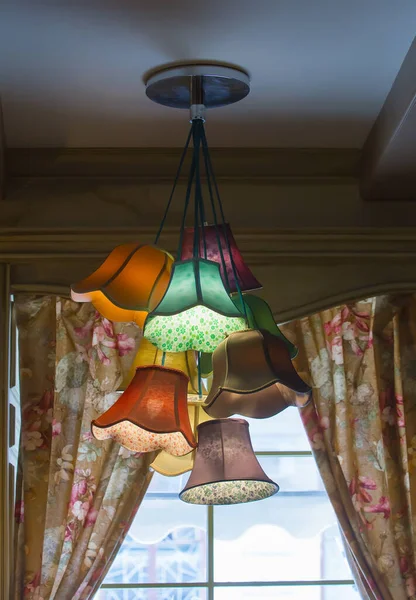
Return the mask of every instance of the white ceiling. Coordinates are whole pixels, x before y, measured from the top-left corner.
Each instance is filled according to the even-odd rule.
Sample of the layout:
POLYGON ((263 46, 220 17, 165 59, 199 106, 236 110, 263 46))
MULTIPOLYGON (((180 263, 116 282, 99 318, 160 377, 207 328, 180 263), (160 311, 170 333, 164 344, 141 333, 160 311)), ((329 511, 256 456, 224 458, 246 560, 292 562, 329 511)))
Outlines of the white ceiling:
POLYGON ((207 130, 211 146, 330 147, 361 147, 387 95, 416 31, 416 0, 58 0, 2 0, 0 12, 0 83, 8 146, 40 146, 79 147, 182 146, 187 132, 187 113, 155 105, 146 98, 142 74, 161 63, 190 59, 222 60, 240 65, 250 72, 252 79, 251 94, 238 105, 214 110, 208 114, 207 130))

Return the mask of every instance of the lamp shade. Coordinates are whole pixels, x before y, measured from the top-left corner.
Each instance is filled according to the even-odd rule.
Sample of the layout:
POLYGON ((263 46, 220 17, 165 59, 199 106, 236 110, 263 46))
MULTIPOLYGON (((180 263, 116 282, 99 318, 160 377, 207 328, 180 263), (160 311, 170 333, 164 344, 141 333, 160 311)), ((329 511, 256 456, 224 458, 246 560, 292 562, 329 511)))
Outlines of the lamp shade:
POLYGON ((210 505, 243 503, 263 499, 275 494, 279 489, 278 485, 268 478, 255 456, 250 439, 248 422, 242 419, 219 419, 203 423, 198 426, 198 447, 196 452, 194 466, 187 484, 180 494, 180 498, 187 503, 210 505))
MULTIPOLYGON (((183 456, 174 456, 163 450, 158 453, 158 454, 154 461, 149 465, 157 472, 165 476, 177 476, 189 471, 193 468, 195 457, 195 450, 183 456)), ((188 404, 188 412, 191 425, 194 435, 197 436, 197 428, 199 424, 212 419, 204 410, 201 404, 188 404)))
POLYGON ((147 316, 144 328, 144 336, 160 349, 169 352, 179 352, 190 350, 212 352, 221 341, 231 332, 246 329, 246 321, 243 315, 231 300, 222 282, 218 263, 202 259, 192 259, 174 263, 169 284, 165 294, 157 308, 147 316))
MULTIPOLYGON (((259 297, 252 294, 244 294, 243 299, 248 325, 250 329, 263 329, 274 335, 279 336, 287 346, 291 359, 296 358, 298 351, 297 347, 288 340, 281 331, 275 322, 272 311, 266 301, 259 297)), ((203 377, 207 377, 212 371, 212 353, 203 353, 200 358, 201 364, 201 373, 203 377)), ((244 311, 240 296, 235 296, 232 298, 235 305, 242 311, 244 311)))
POLYGON ((267 418, 277 414, 289 406, 303 407, 311 400, 311 388, 299 377, 291 361, 288 349, 283 340, 265 330, 249 330, 242 332, 237 332, 232 334, 218 346, 213 355, 213 378, 211 388, 206 400, 205 410, 213 417, 222 418, 237 414, 255 418, 267 418))
MULTIPOLYGON (((193 351, 172 353, 165 353, 157 348, 145 338, 141 338, 137 353, 133 361, 130 369, 124 381, 121 389, 126 389, 128 385, 133 378, 138 367, 153 365, 159 365, 184 372, 189 379, 188 390, 188 394, 198 394, 198 372, 195 354, 193 351)), ((205 395, 205 390, 202 391, 205 395)))
POLYGON ((100 440, 111 438, 128 449, 137 452, 150 452, 156 450, 163 449, 176 456, 180 456, 192 451, 196 444, 190 423, 187 406, 187 397, 188 377, 182 372, 177 370, 155 365, 138 368, 132 382, 111 408, 98 418, 92 422, 92 432, 95 437, 100 440))
MULTIPOLYGON (((206 249, 206 258, 220 264, 221 274, 226 289, 231 293, 238 291, 232 266, 231 255, 233 259, 239 285, 241 291, 253 290, 262 288, 262 286, 255 277, 245 262, 234 239, 229 223, 217 225, 207 225, 200 229, 199 236, 199 257, 205 257, 205 247, 206 249), (223 251, 221 257, 220 247, 223 251)), ((187 260, 193 256, 194 233, 194 228, 185 228, 182 247, 181 260, 187 260)))
POLYGON ((78 302, 91 302, 98 311, 107 319, 118 322, 135 322, 142 328, 147 313, 159 303, 168 285, 173 259, 168 253, 154 246, 131 243, 116 247, 97 270, 85 279, 71 286, 71 298, 78 302))

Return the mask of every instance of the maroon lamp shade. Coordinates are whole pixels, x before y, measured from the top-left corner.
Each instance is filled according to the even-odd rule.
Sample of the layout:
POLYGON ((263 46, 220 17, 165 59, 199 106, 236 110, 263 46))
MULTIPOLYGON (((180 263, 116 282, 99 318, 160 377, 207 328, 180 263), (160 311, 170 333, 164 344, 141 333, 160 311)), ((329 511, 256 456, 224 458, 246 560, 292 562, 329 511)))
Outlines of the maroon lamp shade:
MULTIPOLYGON (((239 284, 241 291, 245 291, 261 289, 262 285, 255 277, 245 262, 241 254, 235 241, 229 223, 224 224, 214 225, 206 225, 199 233, 200 238, 199 253, 199 258, 205 258, 205 249, 203 239, 205 235, 206 250, 207 252, 206 258, 211 261, 219 263, 222 277, 224 285, 229 293, 234 293, 238 291, 232 267, 230 254, 228 250, 227 239, 229 244, 237 275, 239 284), (226 270, 226 274, 224 271, 220 249, 218 242, 218 236, 220 240, 226 270)), ((193 259, 194 228, 185 228, 184 233, 182 249, 181 260, 193 259)))
POLYGON ((201 423, 198 427, 198 443, 193 470, 185 487, 180 494, 180 498, 187 503, 209 505, 245 503, 270 497, 278 491, 279 486, 267 477, 257 459, 253 450, 249 434, 249 427, 247 421, 240 419, 219 419, 201 423))
POLYGON ((224 418, 236 414, 254 418, 268 418, 277 414, 290 406, 303 407, 311 400, 311 388, 300 378, 292 364, 288 347, 282 339, 265 330, 256 330, 252 329, 231 334, 217 346, 212 356, 213 368, 213 381, 203 409, 213 418, 224 418))
POLYGON ((137 452, 149 452, 162 449, 175 456, 183 456, 190 452, 197 446, 190 423, 187 404, 187 394, 189 378, 182 372, 178 370, 157 365, 137 367, 135 376, 126 389, 113 406, 92 423, 91 427, 93 435, 100 440, 111 438, 130 450, 137 452))

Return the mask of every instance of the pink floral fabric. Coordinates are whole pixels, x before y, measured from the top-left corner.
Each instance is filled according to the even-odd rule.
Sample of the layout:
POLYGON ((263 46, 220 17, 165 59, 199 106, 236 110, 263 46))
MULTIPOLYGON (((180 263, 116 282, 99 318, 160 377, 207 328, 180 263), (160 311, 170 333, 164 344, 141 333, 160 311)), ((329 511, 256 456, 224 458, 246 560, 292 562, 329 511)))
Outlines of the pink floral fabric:
POLYGON ((399 298, 379 297, 325 311, 284 326, 283 331, 300 349, 296 364, 298 371, 312 384, 314 401, 300 412, 323 479, 342 528, 353 569, 359 582, 364 597, 380 600, 416 600, 415 524, 416 517, 416 296, 407 295, 399 298))
POLYGON ((99 315, 90 304, 80 304, 54 297, 37 298, 22 296, 16 299, 15 308, 19 331, 22 419, 21 456, 18 489, 20 493, 15 509, 17 558, 15 585, 15 600, 86 600, 94 595, 127 531, 150 480, 149 465, 154 455, 142 455, 128 451, 111 441, 100 442, 91 437, 90 424, 116 400, 115 392, 129 368, 139 341, 139 329, 133 324, 113 324, 99 315))

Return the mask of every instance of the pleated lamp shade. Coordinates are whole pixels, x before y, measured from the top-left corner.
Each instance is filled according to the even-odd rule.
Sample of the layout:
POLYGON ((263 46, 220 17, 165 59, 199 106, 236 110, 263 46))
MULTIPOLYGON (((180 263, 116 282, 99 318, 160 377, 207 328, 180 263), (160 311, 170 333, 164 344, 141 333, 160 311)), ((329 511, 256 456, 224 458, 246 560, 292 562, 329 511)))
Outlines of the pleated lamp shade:
MULTIPOLYGON (((243 299, 248 325, 250 329, 263 329, 268 331, 268 332, 281 338, 287 346, 291 359, 297 357, 298 348, 287 339, 276 324, 271 310, 266 301, 259 297, 251 294, 244 294, 243 299)), ((212 371, 212 353, 203 353, 201 356, 201 371, 202 377, 207 377, 212 371)), ((240 296, 236 295, 231 299, 242 312, 244 311, 240 296)))
POLYGON ((303 407, 311 400, 311 388, 298 375, 291 361, 288 349, 283 340, 265 330, 249 330, 232 334, 218 346, 213 355, 213 378, 211 388, 206 400, 205 409, 212 417, 222 418, 237 414, 255 418, 267 418, 277 414, 290 406, 303 407))
POLYGON ((181 352, 189 350, 212 352, 221 341, 229 334, 246 328, 246 321, 243 315, 230 298, 224 287, 220 274, 218 263, 202 259, 192 259, 174 263, 169 284, 165 294, 157 308, 148 315, 144 327, 144 336, 161 350, 168 352, 181 352))
MULTIPOLYGON (((253 290, 262 288, 262 286, 255 277, 245 262, 239 250, 234 238, 229 223, 217 225, 206 225, 199 233, 199 257, 205 257, 205 247, 206 249, 206 258, 220 264, 221 274, 226 289, 231 293, 238 291, 232 266, 231 257, 232 256, 234 263, 239 285, 241 291, 253 290), (231 256, 228 247, 228 243, 231 251, 231 256), (204 244, 203 237, 205 237, 205 246, 204 244)), ((186 228, 184 231, 181 259, 186 260, 192 258, 193 254, 194 234, 194 228, 186 228)))
POLYGON ((138 368, 132 381, 113 406, 97 419, 93 421, 91 427, 93 435, 100 440, 111 438, 128 449, 137 452, 149 452, 162 449, 176 456, 182 456, 192 451, 196 444, 189 419, 187 404, 188 377, 182 372, 177 370, 155 365, 138 368))
POLYGON ((71 298, 77 302, 91 302, 98 311, 107 319, 118 322, 135 322, 142 328, 148 312, 158 305, 166 290, 169 280, 173 259, 168 253, 154 246, 129 243, 115 248, 97 270, 85 279, 71 286, 71 298))
POLYGON ((180 498, 187 503, 209 505, 245 503, 270 497, 278 491, 278 485, 267 477, 257 459, 252 448, 247 420, 239 419, 217 419, 200 424, 198 428, 198 447, 196 451, 194 466, 187 484, 180 494, 180 498))
MULTIPOLYGON (((195 353, 192 351, 172 353, 168 352, 163 358, 163 352, 157 348, 144 337, 140 341, 139 347, 130 369, 126 376, 124 381, 120 389, 126 389, 128 385, 133 378, 138 367, 153 365, 159 365, 163 366, 184 372, 189 379, 188 390, 188 394, 198 394, 198 371, 195 353)), ((206 395, 205 389, 202 389, 203 394, 206 395)))
MULTIPOLYGON (((177 476, 189 471, 193 468, 195 457, 195 450, 183 456, 174 456, 162 450, 158 454, 154 461, 150 466, 159 473, 165 476, 177 476)), ((195 438, 197 435, 197 429, 198 425, 212 419, 203 409, 201 405, 188 405, 188 412, 191 425, 195 438)))

